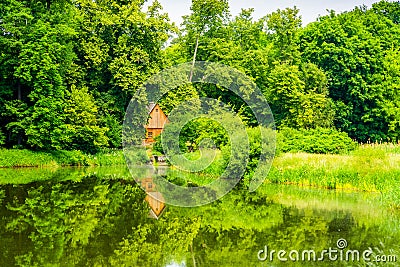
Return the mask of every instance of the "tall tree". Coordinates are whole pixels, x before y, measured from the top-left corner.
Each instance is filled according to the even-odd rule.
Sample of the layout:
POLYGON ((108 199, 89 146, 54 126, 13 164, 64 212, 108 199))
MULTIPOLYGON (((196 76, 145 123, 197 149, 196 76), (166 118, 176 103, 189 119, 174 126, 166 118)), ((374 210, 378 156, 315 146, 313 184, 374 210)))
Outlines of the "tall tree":
POLYGON ((300 58, 299 48, 297 42, 297 36, 299 31, 301 27, 301 18, 298 14, 300 10, 295 7, 291 8, 287 8, 283 10, 278 9, 277 11, 270 14, 266 16, 266 23, 267 27, 266 29, 269 34, 271 39, 275 46, 278 60, 288 62, 286 63, 295 64, 299 62, 300 58))
POLYGON ((365 8, 357 8, 353 11, 337 15, 333 12, 328 16, 320 18, 318 22, 309 24, 301 33, 300 42, 303 58, 316 64, 327 73, 329 80, 329 95, 334 100, 337 112, 334 125, 348 133, 352 137, 364 142, 368 140, 374 141, 388 138, 389 129, 396 125, 393 121, 394 117, 383 110, 393 110, 390 106, 397 101, 396 83, 393 79, 389 86, 389 77, 393 75, 393 69, 387 61, 388 57, 395 57, 391 51, 398 49, 400 41, 400 27, 384 16, 365 8))
POLYGON ((162 49, 170 34, 175 30, 174 26, 170 23, 167 15, 161 13, 161 6, 157 0, 149 7, 147 12, 143 12, 145 0, 127 1, 98 1, 78 0, 77 3, 80 19, 79 23, 80 31, 76 41, 78 58, 77 64, 83 78, 80 82, 82 86, 87 86, 94 97, 99 110, 100 126, 108 128, 107 135, 110 147, 121 147, 121 127, 127 105, 129 101, 136 91, 149 76, 155 73, 165 65, 164 56, 162 49))
POLYGON ((74 31, 71 21, 73 14, 73 9, 71 4, 65 1, 47 1, 20 1, 8 0, 0 4, 1 20, 0 28, 2 32, 0 42, 3 49, 0 58, 1 73, 4 78, 0 82, 3 92, 8 92, 6 97, 2 99, 5 103, 6 108, 3 112, 3 118, 5 127, 8 132, 9 144, 21 144, 23 133, 26 137, 26 142, 30 147, 41 149, 59 148, 57 131, 63 123, 63 102, 65 88, 64 77, 71 65, 74 55, 71 42, 74 31), (23 116, 19 115, 24 107, 29 111, 23 116))
POLYGON ((70 92, 67 92, 65 109, 64 112, 66 116, 63 135, 59 137, 64 143, 64 147, 68 147, 72 149, 82 150, 86 152, 95 152, 102 147, 106 147, 108 143, 108 139, 105 135, 107 128, 98 126, 97 113, 98 110, 95 104, 93 96, 88 93, 87 86, 79 89, 73 85, 70 92))
POLYGON ((265 93, 273 111, 277 125, 281 127, 304 128, 329 127, 332 126, 333 114, 334 116, 331 100, 327 97, 326 78, 322 71, 312 64, 307 64, 303 65, 301 70, 298 66, 285 64, 277 64, 269 76, 268 88, 265 93))
MULTIPOLYGON (((186 42, 191 45, 188 47, 194 47, 192 61, 192 65, 194 65, 196 60, 200 39, 202 37, 208 35, 209 37, 211 36, 222 27, 224 23, 226 23, 229 16, 229 6, 227 0, 193 0, 191 8, 192 14, 184 17, 184 22, 183 22, 185 38, 186 42)), ((189 80, 192 81, 193 70, 190 74, 189 80)))

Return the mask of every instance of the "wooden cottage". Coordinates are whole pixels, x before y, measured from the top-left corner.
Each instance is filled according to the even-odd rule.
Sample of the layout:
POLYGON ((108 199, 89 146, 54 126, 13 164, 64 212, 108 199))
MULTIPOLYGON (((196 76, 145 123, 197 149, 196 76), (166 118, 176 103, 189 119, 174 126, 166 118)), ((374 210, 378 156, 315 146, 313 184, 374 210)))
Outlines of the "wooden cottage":
POLYGON ((161 109, 158 104, 150 103, 149 108, 148 106, 149 113, 149 117, 148 124, 145 126, 146 130, 146 135, 145 144, 150 144, 154 142, 154 138, 161 134, 162 131, 166 123, 168 123, 168 119, 164 112, 161 109))

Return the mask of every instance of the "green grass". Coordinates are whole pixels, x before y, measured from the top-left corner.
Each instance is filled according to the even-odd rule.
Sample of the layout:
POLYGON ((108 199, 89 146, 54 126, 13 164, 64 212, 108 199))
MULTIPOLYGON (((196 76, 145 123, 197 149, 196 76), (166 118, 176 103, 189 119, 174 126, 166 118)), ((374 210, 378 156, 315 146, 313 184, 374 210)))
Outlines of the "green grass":
POLYGON ((400 154, 388 153, 381 149, 368 147, 361 147, 349 155, 329 155, 298 153, 286 153, 274 160, 273 167, 268 177, 271 182, 284 183, 293 183, 301 185, 319 186, 336 189, 357 189, 365 191, 378 191, 387 190, 390 185, 397 185, 400 181, 400 154))
POLYGON ((172 162, 176 164, 173 165, 183 166, 183 170, 184 169, 195 172, 200 172, 204 174, 215 174, 219 175, 223 172, 225 167, 225 163, 222 154, 220 150, 205 149, 202 152, 198 151, 183 154, 183 157, 172 157, 172 162))
POLYGON ((48 167, 71 166, 114 166, 125 165, 125 159, 122 150, 105 150, 93 155, 87 155, 80 151, 75 150, 73 151, 54 151, 48 152, 32 151, 24 149, 13 149, 9 150, 5 149, 0 149, 0 168, 30 167, 48 167))
POLYGON ((361 144, 359 149, 359 153, 361 151, 367 151, 373 149, 371 150, 379 151, 383 151, 386 153, 396 154, 400 154, 400 142, 398 143, 390 143, 384 142, 386 143, 375 143, 361 144))
MULTIPOLYGON (((344 155, 297 153, 285 153, 275 158, 270 171, 266 176, 266 182, 280 184, 288 184, 349 191, 354 191, 373 192, 380 193, 382 199, 395 209, 400 209, 400 145, 383 144, 381 145, 373 144, 371 145, 361 145, 356 150, 344 155)), ((190 183, 201 185, 207 184, 211 179, 217 179, 224 169, 223 162, 220 155, 216 155, 216 160, 203 171, 197 175, 187 176, 186 181, 175 181, 182 185, 190 183)), ((186 158, 193 160, 199 159, 199 153, 191 153, 186 155, 186 158)), ((205 155, 204 160, 209 160, 209 156, 205 155)))
POLYGON ((11 184, 17 185, 20 184, 25 184, 42 181, 67 181, 65 180, 74 181, 80 181, 86 178, 94 175, 103 179, 119 179, 127 181, 133 180, 132 176, 127 167, 115 166, 107 166, 101 167, 95 166, 97 167, 65 167, 61 168, 57 167, 48 167, 40 168, 42 167, 12 168, 0 168, 0 185, 11 184))
POLYGON ((389 147, 385 145, 378 146, 376 145, 363 145, 353 152, 347 155, 325 155, 301 153, 287 153, 275 158, 272 168, 267 177, 267 181, 272 183, 289 184, 318 187, 330 189, 352 190, 381 193, 383 199, 388 201, 393 208, 400 209, 400 150, 396 146, 389 147))
POLYGON ((0 149, 0 167, 27 167, 50 166, 55 166, 59 164, 55 161, 55 157, 49 153, 41 152, 35 152, 28 150, 22 150, 12 149, 14 150, 0 149))
POLYGON ((124 154, 122 150, 112 149, 108 149, 110 150, 104 150, 94 155, 90 155, 88 156, 90 164, 90 165, 95 166, 119 166, 126 165, 124 154))
POLYGON ((183 154, 183 157, 177 157, 171 159, 175 166, 168 172, 168 177, 169 181, 175 184, 182 186, 203 186, 211 183, 217 179, 223 172, 225 167, 225 163, 222 154, 220 150, 208 150, 206 149, 201 152, 197 151, 183 154))
MULTIPOLYGON (((381 193, 383 199, 388 201, 393 208, 400 209, 400 145, 390 144, 365 144, 360 146, 354 151, 344 155, 315 154, 301 153, 285 153, 275 158, 271 169, 266 178, 266 182, 281 184, 290 184, 342 190, 351 190, 381 193)), ((4 168, 17 167, 49 167, 56 168, 62 166, 126 166, 123 150, 105 150, 93 155, 86 155, 79 151, 34 152, 27 150, 11 150, 1 149, 0 154, 0 167, 4 168)), ((218 178, 225 168, 223 157, 220 151, 212 152, 205 151, 203 155, 198 152, 183 155, 191 161, 197 161, 206 167, 201 172, 193 175, 188 175, 183 184, 205 185, 218 178)), ((47 172, 41 172, 38 178, 48 176, 47 172)))

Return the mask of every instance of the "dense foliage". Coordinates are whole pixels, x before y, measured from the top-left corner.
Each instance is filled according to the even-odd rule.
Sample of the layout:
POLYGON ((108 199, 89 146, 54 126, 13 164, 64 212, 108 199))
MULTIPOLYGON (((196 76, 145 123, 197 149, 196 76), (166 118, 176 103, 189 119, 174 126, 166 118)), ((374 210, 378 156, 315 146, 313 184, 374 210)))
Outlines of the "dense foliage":
MULTIPOLYGON (((185 17, 180 29, 170 22, 157 0, 146 9, 144 0, 123 1, 109 0, 94 1, 80 0, 29 1, 5 0, 0 3, 0 146, 43 150, 78 149, 93 153, 104 147, 121 148, 121 127, 125 110, 130 99, 143 82, 151 75, 166 67, 179 63, 194 61, 217 61, 236 68, 251 77, 265 95, 273 111, 278 129, 292 128, 305 136, 313 135, 314 130, 335 139, 337 135, 334 127, 360 142, 381 140, 398 141, 400 136, 400 33, 399 17, 400 2, 379 1, 369 9, 362 7, 340 14, 332 12, 303 28, 297 7, 276 11, 258 20, 252 18, 253 9, 244 10, 235 17, 230 16, 228 0, 193 0, 190 14, 185 17), (175 38, 166 43, 173 33, 175 38)), ((254 127, 256 122, 252 113, 240 98, 218 86, 194 84, 169 93, 160 104, 168 112, 181 101, 194 96, 218 98, 232 107, 249 127, 254 127)), ((183 129, 182 143, 196 147, 202 138, 212 138, 219 148, 226 143, 223 131, 198 119, 183 129), (218 129, 209 135, 207 128, 218 129)), ((312 152, 336 152, 335 144, 327 148, 306 150, 312 152)))
POLYGON ((357 146, 357 143, 350 138, 346 133, 338 131, 332 128, 319 128, 308 130, 297 130, 289 128, 284 128, 279 132, 278 139, 279 147, 282 152, 303 152, 323 154, 338 154, 354 150, 357 146))
MULTIPOLYGON (((121 125, 127 103, 142 81, 162 67, 164 59, 161 48, 173 28, 167 17, 159 12, 160 6, 156 3, 149 7, 147 12, 142 11, 144 1, 88 1, 84 0, 70 1, 57 0, 53 1, 25 1, 8 0, 0 2, 0 112, 1 130, 6 137, 6 145, 9 147, 17 145, 35 149, 79 149, 90 152, 106 146, 121 147, 121 125)), ((0 133, 0 145, 3 139, 0 133)))

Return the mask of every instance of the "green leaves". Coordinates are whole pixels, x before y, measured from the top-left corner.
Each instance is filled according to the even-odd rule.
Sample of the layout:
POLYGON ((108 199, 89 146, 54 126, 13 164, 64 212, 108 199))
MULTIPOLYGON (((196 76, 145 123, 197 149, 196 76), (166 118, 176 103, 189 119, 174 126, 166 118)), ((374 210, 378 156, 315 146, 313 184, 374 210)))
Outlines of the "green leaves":
POLYGON ((372 4, 372 11, 376 13, 384 16, 388 18, 394 22, 392 23, 399 24, 400 24, 400 2, 396 1, 391 2, 382 0, 382 1, 372 4))
POLYGON ((301 26, 301 19, 298 15, 299 11, 296 7, 292 8, 287 8, 284 10, 278 10, 266 16, 267 31, 270 32, 269 36, 277 50, 277 56, 279 60, 288 62, 289 63, 295 63, 299 61, 300 55, 296 42, 297 38, 297 33, 301 26))
POLYGON ((145 1, 93 1, 81 0, 72 2, 63 0, 49 1, 20 1, 8 0, 0 5, 0 45, 3 49, 0 53, 0 103, 6 107, 0 109, 0 131, 4 131, 9 137, 7 145, 11 146, 17 144, 36 149, 72 149, 77 148, 91 151, 104 146, 121 147, 121 124, 128 101, 147 77, 161 68, 164 64, 162 48, 173 28, 165 14, 160 14, 160 4, 156 2, 148 8, 148 12, 141 11, 145 1), (69 88, 73 88, 70 94, 69 88))
POLYGON ((268 79, 268 87, 265 92, 270 105, 275 117, 278 126, 286 126, 296 128, 302 128, 329 127, 332 123, 334 113, 333 106, 330 100, 327 96, 326 81, 326 77, 322 71, 318 69, 315 65, 309 63, 303 65, 300 70, 298 66, 285 64, 275 65, 268 79))
POLYGON ((215 30, 223 24, 227 19, 229 15, 229 8, 228 1, 224 0, 196 0, 192 2, 191 10, 192 14, 185 18, 183 25, 185 25, 188 32, 193 31, 193 33, 197 35, 201 35, 211 31, 215 30))
POLYGON ((79 149, 88 152, 94 152, 102 147, 107 146, 108 142, 108 139, 105 135, 107 128, 97 126, 97 108, 95 104, 94 99, 88 92, 88 88, 84 87, 78 90, 75 86, 72 86, 70 94, 66 102, 66 106, 64 112, 66 116, 65 125, 66 130, 65 135, 62 139, 65 140, 65 146, 74 149, 79 149))
POLYGON ((325 154, 334 154, 345 153, 353 150, 357 147, 357 143, 352 140, 346 133, 338 131, 334 129, 324 128, 318 128, 310 130, 297 130, 289 128, 283 128, 279 133, 278 137, 279 143, 279 149, 283 152, 301 152, 325 154))
POLYGON ((108 142, 111 147, 121 147, 121 127, 126 107, 131 98, 147 78, 158 71, 165 63, 161 49, 168 38, 170 33, 175 30, 165 14, 160 14, 160 6, 158 2, 153 3, 146 12, 141 11, 145 1, 87 1, 81 0, 78 9, 78 13, 81 19, 78 23, 81 28, 76 45, 78 57, 77 64, 81 67, 83 80, 79 81, 80 86, 87 86, 94 98, 98 107, 101 126, 109 128, 105 134, 109 138, 108 142))
POLYGON ((58 138, 58 132, 63 120, 62 113, 65 86, 64 77, 71 65, 74 56, 72 51, 71 40, 75 33, 71 21, 72 7, 62 1, 53 1, 51 6, 39 1, 31 4, 27 1, 18 2, 10 0, 0 6, 2 14, 1 28, 5 34, 1 35, 0 42, 4 49, 0 59, 1 65, 0 70, 6 79, 0 81, 0 84, 11 89, 13 93, 2 100, 6 102, 6 111, 2 115, 6 122, 6 130, 12 138, 9 139, 10 144, 16 143, 20 145, 23 140, 32 148, 41 149, 60 148, 58 138), (52 8, 61 9, 64 13, 53 12, 52 8), (22 139, 25 134, 27 138, 22 139), (6 7, 8 3, 10 8, 6 7), (17 100, 13 99, 15 95, 17 100))
POLYGON ((391 21, 377 11, 379 6, 383 7, 387 5, 382 2, 374 9, 368 10, 357 8, 353 11, 337 15, 322 17, 319 22, 313 23, 306 27, 301 33, 299 40, 304 59, 309 60, 317 65, 325 71, 329 79, 329 95, 335 103, 338 112, 334 122, 337 127, 349 133, 351 137, 364 142, 371 139, 372 141, 389 138, 393 140, 397 138, 398 127, 397 120, 393 115, 398 106, 398 94, 394 93, 397 87, 396 75, 393 67, 396 63, 396 50, 398 49, 400 28, 391 21), (386 61, 391 57, 390 64, 386 61))
POLYGON ((0 145, 4 145, 5 141, 5 137, 3 133, 3 132, 0 131, 0 145))

